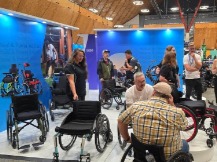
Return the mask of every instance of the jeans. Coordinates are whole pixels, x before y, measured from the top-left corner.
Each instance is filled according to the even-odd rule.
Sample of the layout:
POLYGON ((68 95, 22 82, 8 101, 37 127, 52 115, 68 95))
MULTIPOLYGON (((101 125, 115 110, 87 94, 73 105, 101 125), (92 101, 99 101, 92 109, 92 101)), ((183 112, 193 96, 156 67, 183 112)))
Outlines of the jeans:
POLYGON ((186 140, 182 140, 183 147, 182 145, 181 151, 188 153, 189 151, 189 145, 186 140))
POLYGON ((197 96, 197 100, 202 100, 202 86, 201 79, 199 78, 195 79, 185 79, 186 87, 186 98, 190 99, 191 94, 192 92, 192 88, 194 88, 197 96))

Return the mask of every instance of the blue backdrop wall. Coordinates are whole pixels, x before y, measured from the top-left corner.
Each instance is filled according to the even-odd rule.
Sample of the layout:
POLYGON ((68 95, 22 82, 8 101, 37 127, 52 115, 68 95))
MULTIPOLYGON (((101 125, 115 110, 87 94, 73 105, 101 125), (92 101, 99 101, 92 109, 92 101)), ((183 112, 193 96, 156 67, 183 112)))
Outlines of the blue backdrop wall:
MULTIPOLYGON (((46 25, 34 22, 5 15, 0 15, 0 29, 1 27, 0 34, 1 37, 0 42, 0 81, 4 77, 3 72, 8 72, 11 64, 15 64, 19 65, 20 63, 19 69, 21 70, 23 67, 23 63, 26 62, 30 63, 30 67, 27 68, 34 73, 34 77, 39 78, 42 83, 43 89, 43 94, 39 96, 40 100, 48 107, 48 101, 51 96, 49 87, 45 81, 42 75, 41 66, 40 62, 41 58, 42 49, 44 41, 45 33, 46 29, 46 25)), ((6 112, 9 108, 11 101, 10 97, 0 97, 0 131, 3 131, 6 127, 6 112)))
MULTIPOLYGON (((162 29, 150 30, 146 30, 120 31, 97 31, 96 45, 97 57, 99 60, 102 56, 102 49, 106 49, 110 50, 110 58, 116 66, 118 68, 124 65, 125 56, 124 52, 129 48, 132 52, 134 57, 139 60, 142 66, 143 72, 147 69, 149 65, 155 65, 159 64, 162 59, 163 58, 166 46, 172 45, 176 48, 178 64, 180 68, 179 73, 182 73, 183 69, 183 62, 182 64, 184 49, 184 29, 162 29)), ((150 80, 147 79, 147 82, 150 83, 150 80)))

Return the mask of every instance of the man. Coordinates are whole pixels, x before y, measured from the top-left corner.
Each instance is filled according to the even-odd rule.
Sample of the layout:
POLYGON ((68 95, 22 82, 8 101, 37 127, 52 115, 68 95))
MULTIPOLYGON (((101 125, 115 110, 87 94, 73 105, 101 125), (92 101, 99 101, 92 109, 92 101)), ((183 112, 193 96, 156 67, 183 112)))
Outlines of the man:
POLYGON ((99 74, 99 78, 102 84, 103 80, 104 81, 112 79, 114 79, 114 67, 112 61, 108 58, 109 56, 110 51, 108 50, 103 50, 102 52, 103 58, 102 58, 98 61, 97 72, 98 76, 99 74))
POLYGON ((141 71, 141 66, 137 60, 132 56, 132 54, 131 50, 126 50, 125 53, 126 58, 125 63, 123 69, 126 70, 126 80, 130 79, 131 81, 130 85, 131 84, 133 84, 133 79, 134 81, 133 75, 137 72, 141 71))
MULTIPOLYGON (((153 86, 154 90, 153 95, 150 100, 146 101, 139 101, 135 103, 121 114, 118 119, 118 126, 121 134, 125 142, 130 142, 131 140, 128 131, 128 123, 132 122, 133 131, 135 135, 139 141, 146 144, 159 145, 164 145, 164 153, 167 160, 171 155, 180 150, 187 152, 189 151, 188 145, 186 141, 181 141, 180 131, 185 130, 188 124, 185 114, 181 109, 175 107, 173 101, 171 94, 172 89, 171 89, 170 85, 164 82, 160 82, 153 86)), ((145 155, 141 155, 135 152, 134 157, 139 158, 144 158, 145 155)))
POLYGON ((148 84, 146 84, 145 77, 143 73, 142 72, 138 72, 134 74, 134 85, 128 89, 127 90, 125 94, 126 102, 126 107, 129 108, 134 102, 138 101, 142 101, 150 99, 153 93, 153 89, 154 90, 152 86, 148 84))
POLYGON ((186 93, 186 98, 190 98, 192 91, 193 87, 195 89, 197 97, 197 100, 202 100, 202 85, 200 77, 200 71, 199 71, 202 66, 201 59, 200 55, 196 54, 195 51, 194 42, 190 42, 189 45, 189 53, 185 55, 184 56, 183 62, 185 69, 185 75, 186 93))

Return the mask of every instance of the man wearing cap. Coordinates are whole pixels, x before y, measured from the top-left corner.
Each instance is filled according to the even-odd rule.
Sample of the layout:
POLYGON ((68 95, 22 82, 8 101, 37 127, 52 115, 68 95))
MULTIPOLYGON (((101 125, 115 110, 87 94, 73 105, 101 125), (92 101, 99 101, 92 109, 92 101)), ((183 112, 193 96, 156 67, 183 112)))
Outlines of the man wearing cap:
POLYGON ((190 42, 188 48, 189 46, 189 53, 184 56, 183 62, 185 69, 185 75, 186 93, 186 98, 190 98, 192 91, 193 87, 194 88, 197 96, 197 100, 202 100, 202 85, 200 77, 200 71, 199 71, 202 66, 201 60, 201 56, 195 53, 195 51, 194 42, 190 42))
POLYGON ((99 74, 99 78, 101 82, 101 83, 106 80, 114 79, 114 67, 112 61, 108 58, 109 56, 110 51, 108 50, 103 50, 103 53, 102 51, 103 58, 102 58, 98 61, 97 72, 98 76, 99 74))
MULTIPOLYGON (((128 131, 128 123, 132 122, 133 131, 135 135, 139 141, 146 144, 159 145, 164 145, 164 151, 166 159, 167 159, 176 152, 180 150, 187 152, 189 151, 189 147, 186 141, 181 139, 180 131, 185 130, 188 124, 188 122, 182 109, 177 108, 174 106, 173 99, 171 95, 172 90, 169 84, 164 82, 160 82, 153 86, 154 90, 153 94, 150 100, 144 101, 140 101, 136 102, 129 108, 120 115, 118 119, 118 126, 121 134, 125 141, 131 142, 131 140, 128 131)), ((138 153, 135 153, 134 156, 140 159, 143 159, 145 155, 142 155, 138 153)))
POLYGON ((125 52, 126 60, 125 58, 125 63, 123 67, 124 70, 126 70, 126 80, 129 79, 131 80, 131 84, 133 84, 134 79, 133 75, 137 72, 141 71, 141 66, 137 59, 135 59, 132 55, 132 54, 131 50, 126 50, 125 52))
POLYGON ((151 85, 147 84, 146 83, 145 77, 143 73, 142 72, 138 72, 134 74, 134 85, 127 89, 126 94, 125 92, 126 106, 127 108, 131 106, 134 102, 138 101, 142 101, 150 99, 153 93, 153 87, 151 85))

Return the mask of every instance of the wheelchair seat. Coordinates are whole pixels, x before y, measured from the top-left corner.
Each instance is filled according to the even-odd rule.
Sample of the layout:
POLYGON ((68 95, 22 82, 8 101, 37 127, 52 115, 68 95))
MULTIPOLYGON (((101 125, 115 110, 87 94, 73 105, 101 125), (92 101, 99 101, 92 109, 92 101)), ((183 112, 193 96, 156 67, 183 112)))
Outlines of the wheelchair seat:
POLYGON ((141 143, 135 136, 132 132, 131 135, 131 139, 132 143, 131 144, 126 150, 122 157, 121 162, 124 162, 129 151, 133 148, 134 150, 134 158, 133 162, 148 162, 147 157, 145 156, 152 154, 155 161, 156 162, 175 162, 173 161, 182 162, 191 162, 193 159, 192 155, 190 153, 186 153, 181 151, 178 151, 174 154, 167 160, 165 158, 164 151, 164 147, 160 145, 153 145, 141 143))
POLYGON ((200 116, 204 115, 206 111, 206 105, 205 101, 201 100, 197 100, 199 101, 181 101, 179 104, 187 107, 191 109, 195 114, 197 116, 199 115, 200 116))

